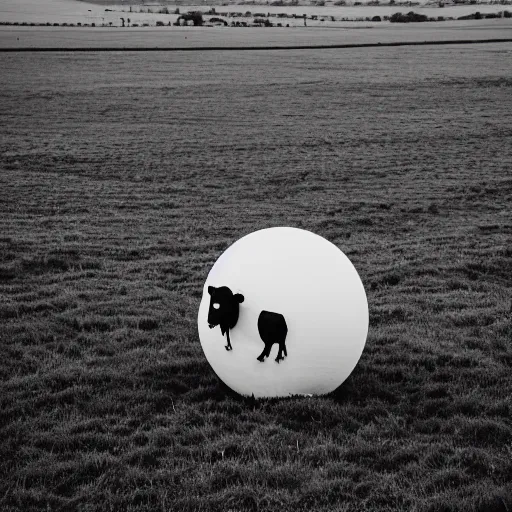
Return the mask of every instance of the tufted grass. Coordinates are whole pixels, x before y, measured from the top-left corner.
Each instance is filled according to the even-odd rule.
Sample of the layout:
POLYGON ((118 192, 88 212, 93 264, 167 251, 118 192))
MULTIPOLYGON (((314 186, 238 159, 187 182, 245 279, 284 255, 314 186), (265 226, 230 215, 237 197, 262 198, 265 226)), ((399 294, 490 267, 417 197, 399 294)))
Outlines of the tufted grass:
POLYGON ((0 510, 253 511, 512 511, 512 461, 511 198, 511 82, 501 64, 511 50, 506 44, 476 47, 375 49, 362 51, 266 52, 198 55, 78 54, 3 55, 0 95, 1 130, 0 153, 0 510), (370 308, 370 330, 364 354, 349 380, 328 397, 254 401, 237 396, 220 382, 202 356, 195 319, 207 271, 225 248, 246 233, 276 224, 310 229, 337 244, 355 264, 366 287, 370 308))

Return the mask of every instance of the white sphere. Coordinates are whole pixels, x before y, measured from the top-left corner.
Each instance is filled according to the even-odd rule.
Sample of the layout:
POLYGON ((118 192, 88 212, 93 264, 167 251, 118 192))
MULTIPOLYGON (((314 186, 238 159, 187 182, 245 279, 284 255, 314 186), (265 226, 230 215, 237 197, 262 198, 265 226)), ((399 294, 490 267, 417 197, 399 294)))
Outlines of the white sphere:
POLYGON ((198 315, 198 324, 200 341, 206 357, 216 374, 231 388, 242 395, 260 397, 278 397, 302 394, 322 395, 333 391, 348 377, 356 365, 363 351, 368 331, 369 316, 367 300, 363 285, 355 268, 342 251, 321 236, 297 228, 277 227, 254 232, 237 241, 220 256, 210 271, 205 284, 198 315), (209 292, 209 287, 228 287, 233 294, 241 294, 244 300, 239 305, 239 319, 229 332, 232 350, 226 350, 227 338, 222 334, 220 325, 209 327, 210 303, 219 309, 209 292), (286 357, 282 360, 275 362, 280 347, 277 343, 272 346, 269 356, 261 362, 257 359, 266 347, 259 333, 258 318, 263 310, 284 316, 287 328, 285 341, 286 357))

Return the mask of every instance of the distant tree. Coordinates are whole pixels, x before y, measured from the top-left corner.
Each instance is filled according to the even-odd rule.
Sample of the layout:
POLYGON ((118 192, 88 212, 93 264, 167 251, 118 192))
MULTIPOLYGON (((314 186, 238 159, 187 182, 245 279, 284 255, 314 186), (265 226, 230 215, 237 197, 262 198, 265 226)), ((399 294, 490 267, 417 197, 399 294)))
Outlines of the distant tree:
POLYGON ((428 17, 425 15, 415 13, 412 11, 404 15, 399 12, 394 14, 390 17, 389 21, 393 23, 399 23, 420 22, 424 22, 428 21, 428 17))
POLYGON ((122 23, 122 27, 125 27, 125 19, 124 18, 120 18, 122 23))
POLYGON ((182 19, 185 25, 189 22, 187 21, 192 21, 193 25, 196 26, 202 26, 204 22, 203 17, 201 12, 197 11, 193 12, 190 12, 179 16, 176 22, 175 21, 175 25, 181 25, 181 21, 182 19))
POLYGON ((201 12, 191 12, 193 13, 188 13, 190 14, 190 18, 193 22, 194 26, 202 26, 204 22, 203 17, 201 12))

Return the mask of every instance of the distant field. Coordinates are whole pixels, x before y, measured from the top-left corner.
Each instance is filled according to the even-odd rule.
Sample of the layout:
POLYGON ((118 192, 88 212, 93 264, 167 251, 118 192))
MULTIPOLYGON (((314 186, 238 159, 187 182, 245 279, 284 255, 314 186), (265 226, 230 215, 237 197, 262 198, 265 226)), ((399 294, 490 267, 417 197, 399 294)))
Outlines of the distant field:
MULTIPOLYGON (((174 14, 177 5, 155 3, 151 5, 146 2, 132 6, 124 5, 102 5, 74 0, 2 0, 0 7, 0 22, 39 23, 76 23, 88 24, 121 26, 121 17, 130 18, 131 23, 155 25, 158 20, 164 23, 173 22, 179 17, 174 14), (160 13, 165 6, 170 14, 160 13)), ((191 10, 201 10, 206 12, 213 8, 219 13, 237 12, 241 13, 252 12, 247 20, 253 21, 252 13, 276 14, 281 13, 323 17, 335 16, 336 21, 308 20, 308 26, 335 26, 340 24, 342 19, 363 19, 375 16, 390 16, 397 12, 407 12, 411 10, 435 18, 440 17, 458 17, 479 12, 483 14, 502 12, 506 10, 512 11, 512 6, 493 4, 463 5, 448 5, 442 9, 436 5, 383 5, 371 6, 361 5, 335 6, 328 2, 324 7, 308 5, 292 6, 248 5, 215 5, 210 2, 206 5, 178 5, 181 13, 191 10)), ((302 19, 286 19, 276 21, 285 21, 291 25, 302 26, 302 19)), ((512 20, 508 18, 508 28, 512 27, 512 20)))
MULTIPOLYGON (((512 19, 492 19, 490 20, 410 24, 370 23, 341 23, 339 27, 248 28, 216 27, 109 28, 65 27, 22 27, 8 26, 0 27, 0 48, 106 48, 146 48, 157 47, 162 48, 223 47, 272 46, 357 44, 405 42, 475 40, 496 39, 512 39, 512 19)), ((498 58, 497 63, 501 66, 506 66, 505 61, 498 58)))
POLYGON ((389 49, 183 53, 54 53, 0 54, 0 116, 0 510, 129 511, 475 511, 512 511, 512 330, 511 326, 512 224, 512 82, 510 76, 511 44, 389 49), (238 397, 221 384, 205 360, 198 340, 196 318, 204 281, 214 261, 233 241, 256 229, 281 225, 307 228, 329 239, 350 257, 365 284, 370 310, 370 332, 363 356, 350 378, 330 397, 251 401, 238 397))

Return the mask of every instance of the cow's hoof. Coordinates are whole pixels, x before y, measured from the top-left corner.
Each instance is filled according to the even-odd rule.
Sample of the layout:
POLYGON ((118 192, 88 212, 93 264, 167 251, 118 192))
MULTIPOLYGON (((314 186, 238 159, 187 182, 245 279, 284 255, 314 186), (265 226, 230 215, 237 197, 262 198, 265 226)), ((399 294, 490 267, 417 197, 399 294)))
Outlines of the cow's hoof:
POLYGON ((232 349, 232 347, 226 346, 225 347, 226 351, 231 351, 232 349))
POLYGON ((264 357, 258 357, 257 360, 261 362, 264 362, 264 357))
POLYGON ((284 357, 279 358, 279 357, 274 360, 279 364, 280 361, 285 359, 284 358, 284 357))

